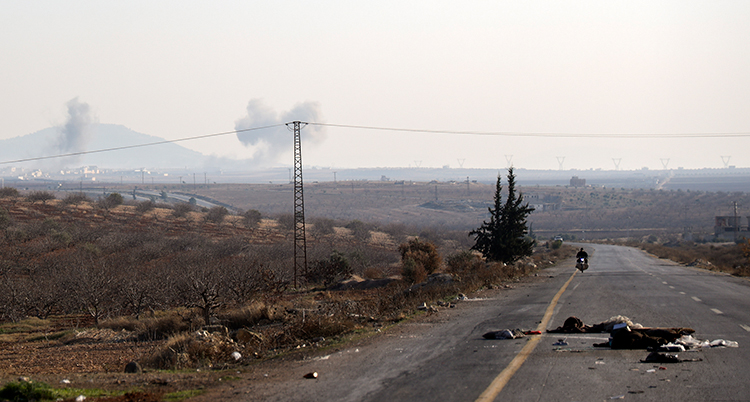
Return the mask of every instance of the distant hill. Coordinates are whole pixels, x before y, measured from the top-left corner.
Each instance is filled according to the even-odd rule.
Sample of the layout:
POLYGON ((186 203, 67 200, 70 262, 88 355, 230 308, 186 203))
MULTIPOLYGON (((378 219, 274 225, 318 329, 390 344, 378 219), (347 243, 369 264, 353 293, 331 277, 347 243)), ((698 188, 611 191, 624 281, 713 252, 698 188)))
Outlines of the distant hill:
MULTIPOLYGON (((110 169, 161 168, 202 168, 206 166, 229 165, 237 164, 238 161, 207 156, 174 143, 158 145, 91 154, 52 160, 29 162, 16 165, 27 167, 61 168, 65 167, 96 166, 110 169)), ((59 127, 52 127, 26 135, 0 141, 0 160, 4 161, 70 153, 60 146, 61 138, 59 127)), ((121 125, 111 124, 96 124, 92 128, 85 150, 97 150, 164 141, 164 138, 138 133, 121 125)))

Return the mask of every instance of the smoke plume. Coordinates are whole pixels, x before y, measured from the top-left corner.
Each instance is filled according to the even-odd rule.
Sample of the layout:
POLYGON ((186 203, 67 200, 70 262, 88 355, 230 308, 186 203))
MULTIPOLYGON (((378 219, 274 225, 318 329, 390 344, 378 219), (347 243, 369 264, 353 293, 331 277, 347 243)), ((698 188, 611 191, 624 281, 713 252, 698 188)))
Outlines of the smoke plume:
MULTIPOLYGON (((280 114, 264 104, 261 99, 251 99, 247 107, 247 115, 235 121, 235 129, 239 131, 250 128, 280 124, 296 121, 307 122, 322 122, 322 116, 319 103, 315 102, 306 102, 297 104, 290 110, 280 114)), ((237 133, 238 138, 244 145, 254 149, 253 160, 260 165, 272 164, 278 161, 281 155, 293 149, 293 135, 286 126, 237 133)), ((303 145, 313 145, 322 142, 325 137, 324 127, 309 125, 301 130, 300 134, 303 145)))
MULTIPOLYGON (((67 118, 60 130, 60 134, 57 140, 57 150, 61 153, 72 153, 85 151, 91 139, 94 125, 96 120, 92 114, 88 104, 80 102, 77 97, 66 102, 67 110, 67 118)), ((72 156, 65 159, 65 163, 70 164, 80 163, 81 156, 72 156)))

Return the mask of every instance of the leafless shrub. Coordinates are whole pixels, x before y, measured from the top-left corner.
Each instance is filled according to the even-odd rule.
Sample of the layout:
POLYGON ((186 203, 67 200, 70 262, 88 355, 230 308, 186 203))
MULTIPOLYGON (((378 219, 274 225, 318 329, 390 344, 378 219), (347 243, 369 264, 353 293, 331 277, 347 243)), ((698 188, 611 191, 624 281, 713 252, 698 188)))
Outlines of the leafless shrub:
POLYGON ((447 268, 448 272, 460 274, 467 272, 472 272, 481 269, 483 263, 482 258, 478 255, 470 251, 466 250, 451 255, 446 258, 447 268))
POLYGON ((8 227, 12 225, 13 221, 12 217, 10 215, 7 210, 1 207, 0 208, 0 230, 8 227))
POLYGON ((191 212, 195 209, 192 205, 188 203, 181 202, 173 205, 172 210, 172 214, 174 217, 181 218, 185 218, 189 212, 191 212))
POLYGON ((280 229, 286 231, 293 231, 295 227, 295 218, 293 214, 282 214, 278 215, 276 219, 280 229))
POLYGON ((326 236, 334 234, 335 221, 331 219, 325 218, 316 218, 312 220, 312 234, 315 236, 326 236))
POLYGON ((170 252, 178 252, 194 250, 204 247, 207 242, 205 238, 197 234, 193 233, 189 233, 175 238, 170 238, 166 240, 165 249, 170 252))
POLYGON ((17 197, 19 196, 19 192, 16 188, 12 187, 3 187, 1 188, 0 189, 0 198, 12 198, 17 197))
POLYGON ((44 204, 50 200, 54 200, 55 198, 54 194, 48 191, 33 191, 27 195, 26 199, 30 202, 34 203, 40 200, 44 204))
POLYGON ((370 224, 357 220, 353 220, 344 226, 351 231, 353 237, 358 240, 363 242, 369 240, 371 236, 371 232, 374 228, 374 225, 370 224))
POLYGON ((180 369, 189 368, 210 367, 219 362, 229 360, 229 356, 234 350, 231 343, 210 334, 200 337, 194 334, 188 333, 173 336, 169 338, 165 345, 158 349, 148 358, 144 362, 146 366, 164 369, 180 369))
POLYGON ((93 318, 97 325, 101 319, 107 317, 114 306, 112 293, 114 289, 111 285, 113 274, 108 266, 103 261, 92 258, 84 253, 78 253, 76 264, 69 267, 65 273, 65 280, 64 284, 70 292, 76 306, 93 318))
POLYGON ((217 268, 223 272, 225 285, 231 295, 232 301, 237 304, 244 303, 253 300, 258 293, 264 288, 262 273, 262 267, 255 261, 246 256, 238 256, 230 258, 223 259, 217 268))
POLYGON ((10 261, 0 260, 0 315, 3 320, 7 320, 16 322, 25 317, 26 309, 24 303, 28 292, 27 291, 30 287, 28 281, 16 274, 10 261))
POLYGON ((396 243, 402 243, 406 240, 408 231, 406 225, 399 223, 390 223, 380 228, 381 231, 390 235, 396 243))
POLYGON ((109 328, 116 331, 125 330, 135 332, 138 339, 142 341, 150 341, 166 339, 177 334, 194 329, 190 317, 186 318, 174 312, 168 312, 155 317, 144 318, 138 319, 131 316, 124 316, 106 320, 99 325, 100 328, 109 328))
POLYGON ((202 313, 203 318, 206 325, 211 324, 211 320, 214 310, 225 304, 226 285, 222 272, 213 268, 213 261, 206 254, 199 251, 185 252, 173 261, 173 272, 176 276, 176 289, 185 306, 199 309, 202 313))
POLYGON ((222 223, 225 218, 229 213, 225 207, 221 206, 215 206, 206 211, 205 220, 207 221, 219 224, 222 223))
POLYGON ((153 210, 156 206, 157 205, 154 201, 150 200, 144 200, 146 201, 137 202, 135 206, 136 213, 137 212, 143 214, 153 210))
POLYGON ((230 237, 232 238, 223 239, 213 244, 207 245, 210 253, 213 257, 218 259, 238 255, 247 247, 248 241, 242 237, 230 237))
POLYGON ((280 320, 284 317, 283 311, 275 306, 269 305, 262 301, 258 301, 238 309, 234 309, 226 311, 219 315, 220 322, 231 329, 248 328, 252 327, 262 322, 268 323, 280 320))
POLYGON ((306 316, 304 321, 300 318, 298 324, 294 327, 298 328, 297 337, 305 340, 309 340, 322 337, 329 337, 349 333, 357 327, 357 323, 348 316, 344 315, 332 316, 320 314, 312 314, 306 316))
POLYGON ((62 199, 62 205, 78 205, 82 203, 91 201, 89 197, 82 193, 69 193, 66 197, 62 199))

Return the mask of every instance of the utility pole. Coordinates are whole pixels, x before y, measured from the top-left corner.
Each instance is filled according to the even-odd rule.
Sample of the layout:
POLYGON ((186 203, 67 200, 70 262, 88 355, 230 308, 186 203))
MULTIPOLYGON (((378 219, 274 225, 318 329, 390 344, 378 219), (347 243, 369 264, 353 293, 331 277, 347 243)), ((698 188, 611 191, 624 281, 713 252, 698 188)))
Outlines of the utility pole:
POLYGON ((305 230, 305 217, 304 208, 303 185, 302 166, 300 129, 308 124, 298 121, 294 121, 290 123, 286 123, 287 128, 293 130, 294 136, 294 240, 295 244, 294 249, 294 287, 297 288, 298 284, 298 274, 307 275, 307 269, 306 241, 305 230))
POLYGON ((733 202, 734 222, 734 238, 735 244, 737 241, 739 226, 738 215, 737 206, 737 202, 735 201, 733 202))

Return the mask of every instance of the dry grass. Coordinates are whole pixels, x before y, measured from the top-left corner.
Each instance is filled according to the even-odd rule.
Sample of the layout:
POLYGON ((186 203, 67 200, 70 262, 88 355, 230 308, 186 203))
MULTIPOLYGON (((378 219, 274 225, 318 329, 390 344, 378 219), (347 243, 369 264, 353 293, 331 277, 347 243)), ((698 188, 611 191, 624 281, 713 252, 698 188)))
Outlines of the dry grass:
POLYGON ((651 243, 628 242, 627 245, 640 248, 660 258, 667 259, 683 264, 688 264, 698 266, 702 268, 723 272, 738 276, 750 276, 750 261, 744 256, 742 245, 738 244, 707 244, 685 243, 666 245, 651 243))

